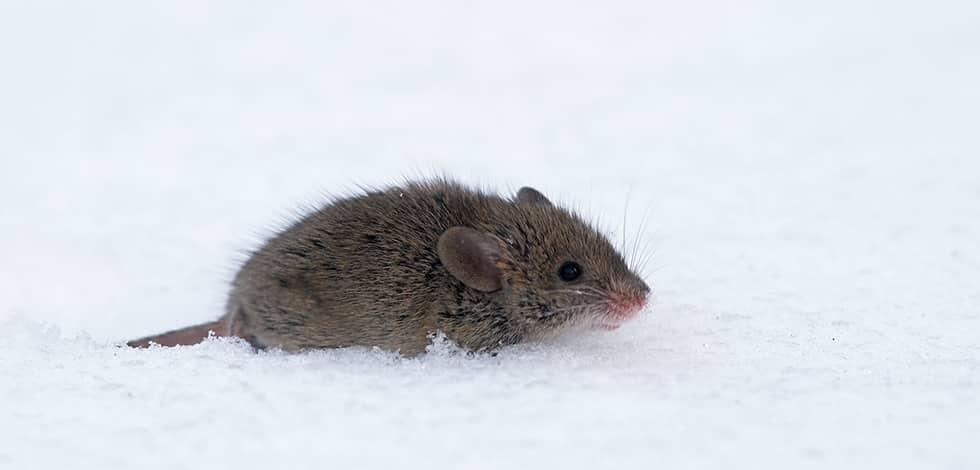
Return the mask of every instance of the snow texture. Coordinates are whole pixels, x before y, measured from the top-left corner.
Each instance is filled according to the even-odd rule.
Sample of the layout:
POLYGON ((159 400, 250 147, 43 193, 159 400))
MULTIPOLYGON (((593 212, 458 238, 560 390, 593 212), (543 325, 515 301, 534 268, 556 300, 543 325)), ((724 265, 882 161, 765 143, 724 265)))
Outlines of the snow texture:
POLYGON ((0 443, 0 468, 487 468, 980 468, 980 4, 974 1, 678 2, 412 2, 64 1, 6 1, 0 9, 0 443), (302 207, 331 194, 441 172, 506 193, 528 183, 593 217, 618 240, 623 234, 654 253, 644 275, 657 293, 641 319, 620 329, 506 348, 497 356, 464 354, 440 340, 426 356, 408 359, 369 349, 253 353, 241 343, 217 339, 194 347, 131 350, 121 341, 220 316, 228 281, 246 253, 302 207))

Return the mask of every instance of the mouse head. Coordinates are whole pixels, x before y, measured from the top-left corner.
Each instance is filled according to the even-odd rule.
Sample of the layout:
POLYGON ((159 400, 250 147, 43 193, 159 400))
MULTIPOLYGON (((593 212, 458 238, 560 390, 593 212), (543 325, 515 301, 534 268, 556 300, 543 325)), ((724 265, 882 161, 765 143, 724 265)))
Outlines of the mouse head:
POLYGON ((477 228, 456 226, 446 230, 439 239, 437 250, 442 263, 453 276, 468 287, 495 296, 512 312, 516 312, 526 331, 531 335, 541 336, 570 325, 583 325, 604 329, 616 329, 645 307, 650 289, 627 265, 622 256, 600 232, 573 213, 554 205, 536 189, 524 187, 504 208, 492 231, 485 230, 491 226, 477 228))

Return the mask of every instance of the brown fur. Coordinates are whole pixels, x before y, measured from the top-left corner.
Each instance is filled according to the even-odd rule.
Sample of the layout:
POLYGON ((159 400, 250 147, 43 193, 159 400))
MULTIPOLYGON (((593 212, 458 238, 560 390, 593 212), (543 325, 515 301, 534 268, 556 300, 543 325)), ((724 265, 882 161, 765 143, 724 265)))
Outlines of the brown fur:
POLYGON ((258 347, 280 347, 287 350, 362 345, 413 354, 423 352, 433 333, 440 331, 459 345, 472 350, 483 350, 543 337, 572 324, 605 325, 627 306, 642 306, 649 290, 602 234, 569 211, 552 205, 541 193, 526 187, 513 199, 506 199, 443 180, 410 183, 332 202, 287 228, 253 254, 235 277, 223 320, 129 343, 140 347, 151 341, 164 345, 194 343, 207 335, 206 326, 217 334, 243 337, 258 347), (492 264, 474 265, 470 258, 451 258, 473 246, 493 253, 492 264), (557 272, 565 261, 577 261, 585 273, 575 282, 562 281, 557 272), (454 267, 451 273, 444 260, 454 267))

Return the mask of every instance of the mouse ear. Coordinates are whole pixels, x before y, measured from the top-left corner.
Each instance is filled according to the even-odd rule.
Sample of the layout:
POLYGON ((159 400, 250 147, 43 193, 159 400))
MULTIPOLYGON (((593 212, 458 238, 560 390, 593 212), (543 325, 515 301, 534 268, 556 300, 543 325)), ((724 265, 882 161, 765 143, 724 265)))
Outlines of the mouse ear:
POLYGON ((535 189, 530 187, 523 187, 517 192, 516 201, 523 204, 541 204, 551 206, 552 204, 542 193, 535 189))
POLYGON ((501 289, 505 282, 505 273, 501 266, 509 259, 502 241, 495 236, 471 228, 456 226, 448 229, 439 238, 437 250, 441 262, 453 276, 466 285, 474 289, 485 292, 491 292, 501 289))

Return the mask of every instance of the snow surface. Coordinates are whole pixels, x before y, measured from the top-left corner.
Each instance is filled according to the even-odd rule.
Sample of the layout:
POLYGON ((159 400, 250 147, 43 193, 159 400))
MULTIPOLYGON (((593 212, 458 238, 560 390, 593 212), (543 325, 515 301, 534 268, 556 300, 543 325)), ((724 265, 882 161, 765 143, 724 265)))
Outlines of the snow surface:
POLYGON ((980 468, 980 4, 973 2, 700 0, 578 4, 567 2, 254 2, 189 0, 64 2, 4 2, 0 16, 0 435, 0 469, 85 468, 980 468), (409 359, 365 349, 255 354, 240 343, 218 340, 190 348, 136 350, 118 347, 123 340, 217 317, 237 262, 297 208, 327 193, 439 172, 507 192, 529 183, 595 217, 618 239, 625 232, 655 254, 644 275, 657 292, 654 304, 642 318, 622 329, 506 348, 497 356, 467 355, 438 340, 425 357, 409 359))

